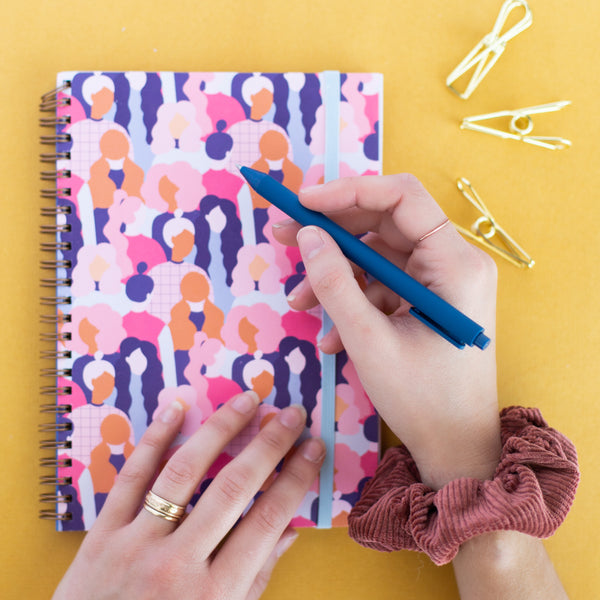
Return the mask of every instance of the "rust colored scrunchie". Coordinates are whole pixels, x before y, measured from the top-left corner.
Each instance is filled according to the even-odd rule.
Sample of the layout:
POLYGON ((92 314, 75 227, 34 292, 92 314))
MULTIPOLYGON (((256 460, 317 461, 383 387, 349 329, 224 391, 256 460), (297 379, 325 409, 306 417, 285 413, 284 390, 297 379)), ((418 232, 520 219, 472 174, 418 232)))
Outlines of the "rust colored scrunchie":
POLYGON ((419 471, 406 447, 391 448, 387 451, 374 476, 366 485, 359 501, 352 510, 348 520, 350 536, 361 545, 383 551, 406 549, 425 552, 437 565, 448 563, 455 557, 461 544, 471 538, 490 531, 515 530, 540 538, 551 536, 564 520, 573 502, 579 479, 576 448, 565 436, 548 426, 538 409, 517 407, 502 409, 500 416, 503 451, 493 479, 483 481, 471 478, 460 478, 435 491, 420 482, 419 471))

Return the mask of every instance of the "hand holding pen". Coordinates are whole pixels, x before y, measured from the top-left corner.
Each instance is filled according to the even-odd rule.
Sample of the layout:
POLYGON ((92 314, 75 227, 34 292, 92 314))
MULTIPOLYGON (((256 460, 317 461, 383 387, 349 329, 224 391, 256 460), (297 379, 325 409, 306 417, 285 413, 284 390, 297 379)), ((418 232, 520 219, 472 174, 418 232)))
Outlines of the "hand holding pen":
MULTIPOLYGON (((321 342, 321 350, 332 353, 345 348, 352 359, 365 389, 384 420, 409 449, 419 468, 424 482, 435 488, 462 474, 486 479, 497 465, 500 448, 494 344, 484 351, 459 351, 408 313, 411 306, 378 281, 372 281, 363 292, 355 276, 359 270, 345 258, 331 237, 321 229, 313 226, 302 228, 295 221, 287 220, 274 226, 274 235, 282 244, 299 245, 308 276, 289 296, 290 306, 303 311, 320 302, 336 326, 321 342)), ((368 232, 362 239, 372 248, 436 294, 480 323, 493 341, 495 326, 496 267, 491 258, 464 240, 452 226, 439 227, 447 220, 442 210, 418 181, 410 174, 382 177, 363 177, 338 180, 300 193, 300 201, 305 207, 322 212, 353 234, 368 232)))

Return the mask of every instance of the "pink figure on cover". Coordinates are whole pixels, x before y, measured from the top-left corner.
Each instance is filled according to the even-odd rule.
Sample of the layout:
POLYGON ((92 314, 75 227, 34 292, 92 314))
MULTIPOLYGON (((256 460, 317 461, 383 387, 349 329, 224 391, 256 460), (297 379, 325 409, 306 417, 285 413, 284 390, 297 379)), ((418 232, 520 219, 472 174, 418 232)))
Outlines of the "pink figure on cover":
POLYGON ((121 290, 122 273, 117 263, 116 249, 108 243, 101 243, 93 246, 82 246, 77 255, 77 263, 72 272, 72 284, 71 288, 73 295, 79 298, 90 295, 97 291, 103 295, 117 295, 121 290))

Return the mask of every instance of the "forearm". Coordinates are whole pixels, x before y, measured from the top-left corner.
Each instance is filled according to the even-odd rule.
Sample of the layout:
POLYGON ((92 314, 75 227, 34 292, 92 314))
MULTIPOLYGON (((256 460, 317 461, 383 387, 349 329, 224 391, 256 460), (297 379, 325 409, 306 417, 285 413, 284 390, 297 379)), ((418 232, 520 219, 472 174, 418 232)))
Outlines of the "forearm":
POLYGON ((536 600, 564 600, 568 598, 541 540, 515 531, 499 531, 478 536, 464 543, 453 561, 453 565, 461 600, 536 600))

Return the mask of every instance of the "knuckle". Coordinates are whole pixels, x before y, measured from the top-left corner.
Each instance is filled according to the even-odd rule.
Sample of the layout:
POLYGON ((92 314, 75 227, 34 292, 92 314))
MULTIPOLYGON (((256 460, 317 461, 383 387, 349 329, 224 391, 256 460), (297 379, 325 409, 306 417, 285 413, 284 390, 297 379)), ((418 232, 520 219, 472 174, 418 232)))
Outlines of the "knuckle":
POLYGON ((118 474, 114 485, 126 485, 135 484, 141 481, 146 481, 148 477, 148 472, 143 466, 131 461, 126 461, 124 466, 118 474))
POLYGON ((218 411, 211 416, 202 426, 204 428, 212 431, 219 439, 229 439, 233 437, 234 433, 234 428, 230 418, 227 418, 218 411))
POLYGON ((175 590, 179 587, 182 577, 188 569, 187 563, 182 555, 176 551, 164 552, 157 553, 154 560, 147 562, 144 571, 144 578, 149 584, 150 589, 166 591, 169 590, 175 590))
POLYGON ((244 469, 239 467, 231 468, 226 467, 220 473, 215 480, 216 488, 224 503, 230 506, 237 506, 244 502, 248 496, 249 492, 250 474, 244 469))
POLYGON ((286 466, 284 471, 285 477, 293 487, 303 489, 309 486, 314 477, 314 473, 307 473, 307 470, 302 468, 298 465, 291 463, 286 466))
POLYGON ((345 269, 337 268, 335 269, 329 269, 321 274, 316 281, 312 283, 314 292, 318 296, 330 296, 339 293, 343 286, 346 278, 347 273, 345 269))
POLYGON ((405 188, 412 189, 410 190, 420 189, 423 187, 420 181, 414 174, 410 173, 401 173, 396 176, 398 179, 398 183, 400 187, 405 188))
POLYGON ((174 455, 167 463, 163 470, 162 474, 169 483, 178 486, 187 484, 194 480, 195 474, 193 467, 187 459, 174 455))
POLYGON ((267 447, 267 449, 272 450, 278 453, 283 454, 286 445, 285 440, 281 433, 273 428, 264 428, 260 433, 258 437, 260 443, 267 447))
POLYGON ((471 252, 469 253, 468 268, 474 278, 483 283, 487 283, 493 281, 497 278, 497 266, 495 261, 485 252, 479 248, 471 245, 471 252))
POLYGON ((160 435, 159 432, 152 427, 149 427, 144 434, 137 446, 145 446, 152 450, 158 450, 162 451, 165 443, 164 440, 164 436, 160 435))
POLYGON ((286 526, 290 519, 290 515, 286 506, 280 501, 271 498, 260 503, 256 506, 255 523, 258 530, 263 534, 269 537, 279 537, 280 533, 286 526))

